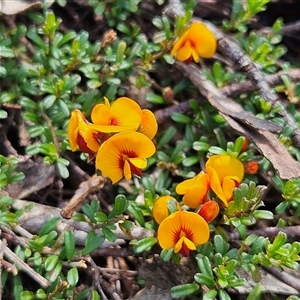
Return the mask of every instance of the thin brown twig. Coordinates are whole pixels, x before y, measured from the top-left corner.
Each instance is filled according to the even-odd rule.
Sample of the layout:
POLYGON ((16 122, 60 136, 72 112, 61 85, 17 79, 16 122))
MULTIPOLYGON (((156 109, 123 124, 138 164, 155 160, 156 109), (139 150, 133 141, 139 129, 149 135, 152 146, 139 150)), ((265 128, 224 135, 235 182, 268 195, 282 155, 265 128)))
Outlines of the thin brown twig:
MULTIPOLYGON (((256 90, 256 88, 249 79, 247 81, 226 86, 220 89, 220 93, 226 96, 231 97, 235 97, 242 94, 252 92, 256 90)), ((190 109, 190 101, 184 101, 177 105, 173 105, 163 109, 157 110, 155 113, 156 118, 159 123, 163 122, 163 121, 171 116, 175 112, 184 113, 190 109)), ((283 74, 284 75, 288 76, 291 80, 295 82, 300 81, 300 69, 291 69, 293 70, 281 71, 275 74, 270 75, 266 75, 265 78, 270 86, 274 86, 283 83, 282 78, 283 74)), ((205 97, 202 97, 197 99, 198 102, 201 103, 205 101, 205 97)))
POLYGON ((8 258, 11 262, 15 263, 15 264, 32 278, 43 287, 46 288, 50 287, 51 283, 46 279, 45 278, 35 271, 27 264, 23 261, 12 251, 0 240, 0 248, 2 248, 4 253, 4 256, 8 258))

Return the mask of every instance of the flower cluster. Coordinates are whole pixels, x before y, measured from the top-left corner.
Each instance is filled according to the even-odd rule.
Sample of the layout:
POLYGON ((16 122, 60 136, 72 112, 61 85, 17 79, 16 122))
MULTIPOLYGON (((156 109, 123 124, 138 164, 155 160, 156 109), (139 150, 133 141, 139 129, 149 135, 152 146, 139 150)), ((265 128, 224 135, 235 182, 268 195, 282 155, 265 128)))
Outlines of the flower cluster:
POLYGON ((96 157, 96 168, 102 172, 102 175, 108 177, 115 183, 124 177, 128 180, 134 175, 141 176, 143 168, 147 166, 147 159, 155 153, 155 146, 152 140, 156 133, 158 126, 154 114, 149 110, 143 109, 132 99, 125 97, 117 98, 111 106, 108 99, 104 97, 104 104, 97 104, 92 110, 90 123, 79 109, 72 112, 68 128, 68 134, 71 150, 74 151, 78 149, 83 152, 88 154, 90 160, 96 157))
POLYGON ((210 234, 208 223, 214 220, 219 213, 219 204, 216 200, 220 200, 223 206, 227 207, 228 202, 232 200, 234 188, 240 184, 244 176, 244 164, 238 159, 226 154, 212 155, 206 162, 206 172, 202 171, 192 179, 185 180, 176 186, 176 193, 183 196, 182 201, 185 206, 195 210, 195 212, 184 211, 177 200, 170 196, 163 196, 158 198, 154 204, 153 209, 153 216, 155 220, 159 225, 158 232, 158 239, 160 246, 164 249, 169 249, 174 248, 175 253, 179 252, 185 256, 189 255, 190 250, 195 250, 197 246, 205 243, 208 241, 210 234))
POLYGON ((213 56, 216 50, 217 44, 216 39, 214 35, 204 24, 199 22, 195 22, 190 26, 178 40, 174 45, 170 55, 175 57, 179 60, 188 63, 192 60, 199 63, 200 57, 205 58, 209 58, 213 56))

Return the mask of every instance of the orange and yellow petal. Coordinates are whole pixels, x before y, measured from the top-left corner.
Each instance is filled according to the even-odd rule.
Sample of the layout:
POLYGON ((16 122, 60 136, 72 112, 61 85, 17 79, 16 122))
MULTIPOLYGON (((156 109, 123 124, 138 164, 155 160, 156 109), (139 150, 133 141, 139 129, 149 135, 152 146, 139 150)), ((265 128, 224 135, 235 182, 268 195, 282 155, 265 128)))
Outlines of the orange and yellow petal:
POLYGON ((208 188, 204 187, 206 186, 198 185, 196 185, 194 186, 186 192, 182 199, 184 204, 191 208, 195 208, 199 207, 199 205, 203 204, 207 199, 208 188))
POLYGON ((140 125, 142 120, 142 112, 140 106, 133 100, 127 97, 121 97, 117 99, 116 99, 114 103, 111 105, 111 125, 125 126, 135 128, 132 130, 136 130, 140 125))
POLYGON ((188 41, 188 36, 189 32, 188 28, 179 39, 175 42, 170 54, 171 57, 175 56, 180 48, 188 41))
POLYGON ((212 168, 208 166, 207 165, 206 170, 207 173, 210 177, 210 186, 214 193, 221 199, 225 206, 229 205, 228 204, 228 202, 224 194, 221 184, 221 182, 215 170, 212 168))
POLYGON ((184 204, 192 208, 197 208, 198 206, 206 201, 206 197, 210 186, 209 183, 209 177, 206 173, 202 172, 201 171, 198 175, 191 179, 188 179, 180 183, 176 186, 176 193, 180 194, 184 194, 183 200, 184 204))
POLYGON ((164 249, 170 249, 176 247, 177 252, 180 251, 179 246, 182 246, 183 242, 188 246, 192 247, 190 243, 191 242, 196 246, 206 243, 208 241, 210 234, 208 225, 206 221, 199 215, 197 213, 184 211, 177 211, 166 218, 162 221, 158 229, 158 239, 160 246, 164 249), (187 239, 181 238, 183 237, 187 239))
POLYGON ((237 181, 240 183, 242 180, 244 176, 244 167, 241 161, 238 159, 229 155, 224 154, 220 154, 218 155, 214 155, 210 157, 206 163, 206 168, 209 167, 213 168, 217 174, 218 178, 222 182, 225 177, 228 176, 233 176, 237 177, 237 181))
POLYGON ((217 42, 215 37, 213 33, 202 23, 196 22, 198 23, 193 23, 190 29, 190 35, 189 35, 195 50, 198 55, 199 56, 205 58, 209 58, 213 56, 216 51, 217 46, 217 42))
POLYGON ((124 175, 124 170, 127 178, 131 177, 132 172, 132 168, 131 164, 140 166, 141 165, 145 165, 142 161, 136 158, 145 159, 151 156, 155 153, 155 146, 151 140, 147 137, 141 133, 137 132, 123 132, 115 135, 111 137, 102 144, 97 154, 96 159, 96 169, 99 169, 102 173, 103 176, 109 177, 112 181, 114 183, 120 180, 124 175))
POLYGON ((219 213, 219 206, 217 202, 210 200, 203 204, 201 208, 198 212, 198 214, 204 218, 207 223, 208 221, 208 223, 212 221, 216 218, 219 213))
POLYGON ((174 45, 170 55, 173 57, 174 56, 181 61, 187 61, 192 58, 193 58, 195 62, 199 62, 199 57, 208 58, 212 57, 215 52, 217 47, 217 43, 216 39, 214 35, 204 24, 199 22, 196 22, 191 25, 181 37, 174 45))
POLYGON ((91 113, 91 117, 92 123, 99 125, 110 125, 111 114, 110 111, 110 107, 104 104, 98 104, 94 106, 91 113))
POLYGON ((156 134, 158 129, 158 125, 154 114, 149 110, 147 109, 143 109, 142 112, 142 118, 141 123, 138 131, 142 133, 151 139, 153 139, 156 134))
POLYGON ((71 114, 71 117, 68 126, 67 132, 70 145, 72 151, 75 151, 78 147, 77 137, 78 135, 79 115, 82 115, 82 118, 84 118, 82 112, 78 110, 73 110, 71 114))
POLYGON ((222 184, 222 188, 224 193, 225 198, 229 201, 232 199, 233 193, 234 190, 237 185, 237 181, 235 179, 228 176, 226 177, 225 177, 222 184))
POLYGON ((159 224, 169 215, 168 202, 171 201, 176 201, 176 205, 178 210, 181 210, 181 208, 179 204, 176 200, 176 199, 169 195, 165 195, 167 196, 162 196, 157 199, 154 204, 152 211, 153 216, 156 222, 159 224))

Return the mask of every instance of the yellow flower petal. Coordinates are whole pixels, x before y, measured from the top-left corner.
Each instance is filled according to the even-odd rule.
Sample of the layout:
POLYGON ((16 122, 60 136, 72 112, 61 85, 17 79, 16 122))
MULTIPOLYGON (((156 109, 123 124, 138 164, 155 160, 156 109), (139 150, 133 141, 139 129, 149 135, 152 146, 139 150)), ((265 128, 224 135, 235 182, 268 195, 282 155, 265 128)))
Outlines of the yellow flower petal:
POLYGON ((124 169, 123 167, 124 176, 126 180, 130 180, 132 177, 132 175, 130 165, 128 160, 125 160, 124 163, 124 169))
POLYGON ((97 152, 100 145, 96 137, 96 131, 89 128, 86 120, 83 114, 80 110, 72 110, 70 121, 68 127, 68 136, 70 144, 71 150, 74 151, 79 148, 83 152, 88 153, 97 152))
POLYGON ((225 197, 227 200, 231 200, 233 195, 233 190, 235 189, 236 185, 236 181, 235 181, 231 178, 228 176, 226 176, 223 181, 222 186, 222 188, 224 192, 225 197))
POLYGON ((200 216, 197 213, 184 211, 179 211, 172 214, 163 220, 160 225, 158 229, 158 239, 160 246, 164 249, 169 249, 174 248, 177 243, 176 250, 178 250, 179 245, 182 245, 181 242, 185 241, 185 244, 191 249, 192 247, 190 243, 191 241, 195 246, 203 244, 207 242, 210 234, 208 225, 206 221, 200 216), (185 239, 181 238, 184 237, 190 241, 188 243, 185 239))
POLYGON ((186 193, 192 186, 196 185, 197 180, 195 176, 194 178, 185 180, 177 185, 175 190, 177 194, 181 195, 186 193))
POLYGON ((217 42, 215 37, 213 33, 202 23, 196 22, 198 23, 193 23, 190 29, 189 35, 196 52, 197 52, 198 56, 205 58, 209 58, 213 56, 216 50, 217 46, 217 42))
POLYGON ((110 106, 108 99, 105 96, 104 98, 105 103, 96 105, 93 109, 91 114, 91 118, 94 125, 91 125, 91 129, 92 128, 105 133, 126 131, 127 130, 131 130, 135 131, 139 126, 141 122, 142 118, 142 114, 140 106, 133 100, 127 97, 123 97, 116 99, 114 103, 110 106))
POLYGON ((110 111, 110 107, 104 104, 98 104, 94 106, 91 113, 91 119, 94 124, 103 125, 111 125, 110 122, 111 118, 110 115, 111 115, 110 111))
POLYGON ((132 172, 135 167, 137 172, 139 168, 134 166, 134 164, 145 166, 143 160, 151 156, 155 153, 155 147, 152 141, 147 137, 141 133, 137 132, 122 132, 111 137, 102 144, 96 156, 96 169, 98 169, 102 172, 103 176, 109 177, 112 181, 114 183, 120 180, 125 174, 127 178, 131 178, 132 172))
POLYGON ((139 131, 151 139, 153 139, 157 132, 158 126, 155 116, 151 111, 147 109, 143 109, 142 112, 142 118, 140 126, 139 131))
POLYGON ((168 202, 172 200, 175 201, 176 201, 176 205, 178 210, 181 210, 181 208, 178 202, 172 196, 168 195, 164 196, 162 196, 157 199, 154 204, 152 211, 153 216, 156 222, 159 224, 169 215, 168 204, 168 202))
POLYGON ((216 172, 221 182, 223 181, 224 177, 229 176, 235 176, 238 178, 237 182, 241 182, 244 176, 244 167, 241 161, 229 155, 223 154, 219 154, 221 155, 214 155, 210 157, 206 163, 206 167, 212 167, 216 172))
POLYGON ((217 196, 221 199, 225 206, 229 205, 228 204, 228 202, 224 194, 219 177, 214 169, 208 166, 206 166, 206 171, 207 173, 210 177, 210 184, 211 188, 217 196))
POLYGON ((192 208, 196 208, 201 204, 205 202, 206 198, 209 188, 209 176, 203 172, 200 172, 198 175, 191 179, 188 179, 180 183, 176 186, 176 193, 180 194, 184 194, 183 200, 184 204, 192 208))
POLYGON ((194 22, 179 39, 174 45, 171 51, 170 55, 175 56, 178 60, 183 61, 188 61, 192 58, 197 62, 199 61, 199 57, 209 58, 213 56, 216 50, 217 44, 216 39, 214 35, 204 24, 199 22, 194 22))
POLYGON ((141 122, 142 118, 142 114, 140 106, 133 100, 129 98, 125 97, 123 97, 116 99, 116 101, 112 104, 111 109, 111 125, 117 125, 122 126, 133 127, 135 131, 139 126, 141 122))
POLYGON ((78 131, 78 125, 79 123, 78 118, 78 114, 82 114, 81 111, 77 110, 73 110, 75 111, 72 111, 70 121, 69 121, 67 133, 68 133, 68 137, 70 145, 72 151, 75 151, 78 147, 77 139, 78 131))

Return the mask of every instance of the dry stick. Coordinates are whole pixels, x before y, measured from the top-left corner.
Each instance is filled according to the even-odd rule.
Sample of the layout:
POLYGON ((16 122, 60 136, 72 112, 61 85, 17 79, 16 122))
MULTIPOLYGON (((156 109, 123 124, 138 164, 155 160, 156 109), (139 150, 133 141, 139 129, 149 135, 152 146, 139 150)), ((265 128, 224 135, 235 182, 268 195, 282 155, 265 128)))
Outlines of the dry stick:
POLYGON ((300 282, 298 278, 297 279, 295 278, 291 275, 286 272, 283 271, 283 272, 278 269, 279 268, 273 267, 269 267, 271 268, 264 268, 271 273, 276 277, 288 285, 292 287, 298 291, 299 293, 300 291, 300 282))
POLYGON ((204 76, 202 71, 195 64, 187 65, 181 62, 176 62, 175 66, 188 77, 201 94, 215 107, 233 129, 250 139, 255 144, 257 148, 271 163, 282 179, 290 179, 300 177, 300 163, 294 160, 283 144, 278 141, 275 135, 270 132, 279 132, 282 128, 276 124, 266 120, 259 119, 249 112, 245 111, 240 105, 224 95, 204 76), (281 163, 285 160, 285 164, 281 163))
MULTIPOLYGON (((250 80, 247 81, 226 86, 220 89, 220 93, 226 96, 231 97, 235 97, 244 93, 254 92, 256 88, 250 80)), ((184 113, 190 109, 190 101, 185 101, 178 104, 156 111, 155 114, 157 121, 160 123, 171 116, 175 112, 184 113)), ((300 69, 294 69, 286 71, 281 71, 275 74, 270 75, 266 75, 265 78, 269 85, 274 86, 283 83, 282 78, 283 74, 284 75, 288 76, 291 80, 296 82, 300 80, 300 69)), ((196 100, 200 103, 206 101, 205 97, 202 97, 196 100)))
POLYGON ((209 24, 210 29, 212 30, 216 37, 218 41, 218 50, 229 59, 233 62, 237 70, 245 73, 246 75, 254 85, 262 98, 269 102, 273 105, 277 105, 280 109, 279 113, 286 123, 293 131, 293 139, 295 146, 300 147, 300 130, 296 122, 280 102, 278 96, 271 91, 270 87, 261 71, 257 67, 251 60, 242 50, 239 45, 225 37, 221 31, 211 24, 209 24))
POLYGON ((46 288, 50 287, 51 283, 43 277, 38 273, 36 272, 28 265, 23 261, 13 252, 0 240, 0 248, 4 249, 4 254, 10 261, 14 263, 21 269, 31 277, 38 283, 43 287, 46 288))

